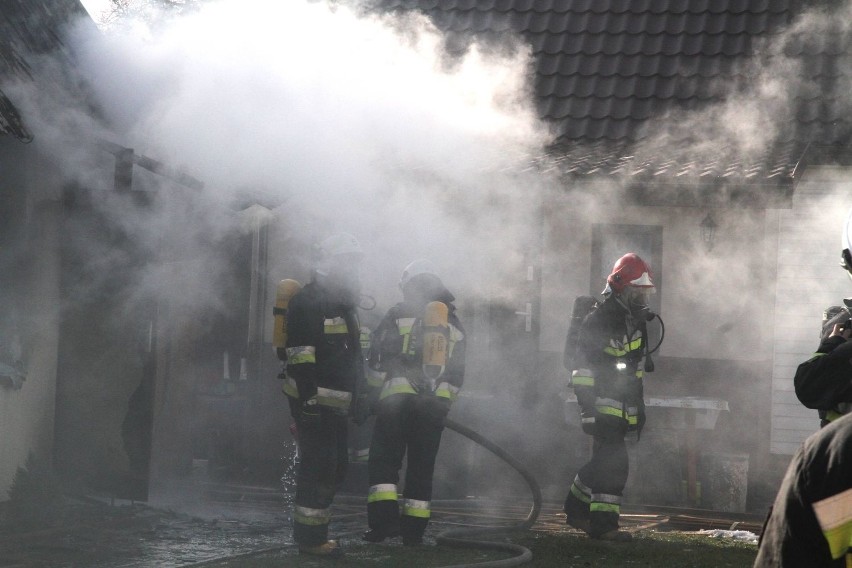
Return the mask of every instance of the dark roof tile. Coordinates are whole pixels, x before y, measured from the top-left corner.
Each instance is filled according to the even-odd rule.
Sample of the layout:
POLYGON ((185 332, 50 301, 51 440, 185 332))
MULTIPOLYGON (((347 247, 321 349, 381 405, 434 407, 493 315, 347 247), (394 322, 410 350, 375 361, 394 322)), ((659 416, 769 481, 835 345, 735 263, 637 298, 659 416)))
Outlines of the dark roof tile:
POLYGON ((836 32, 785 37, 781 34, 803 5, 802 0, 377 0, 391 6, 418 7, 431 15, 438 27, 460 33, 478 31, 490 34, 509 29, 526 37, 536 58, 535 100, 542 117, 553 122, 565 141, 583 145, 592 157, 597 143, 611 149, 612 155, 597 154, 596 163, 588 162, 586 171, 640 172, 688 177, 787 175, 782 155, 776 161, 781 165, 772 170, 763 160, 739 161, 737 156, 719 157, 716 164, 688 157, 660 160, 653 156, 635 157, 628 155, 630 142, 647 136, 654 118, 673 111, 684 113, 703 108, 708 103, 725 100, 733 90, 747 84, 748 63, 754 52, 767 52, 763 47, 768 39, 785 39, 785 55, 798 59, 804 74, 799 106, 791 110, 791 120, 798 120, 799 131, 785 126, 783 135, 792 141, 795 136, 839 136, 848 134, 850 126, 843 108, 846 98, 832 95, 845 68, 835 60, 850 50, 849 35, 839 32, 843 22, 839 20, 836 32))

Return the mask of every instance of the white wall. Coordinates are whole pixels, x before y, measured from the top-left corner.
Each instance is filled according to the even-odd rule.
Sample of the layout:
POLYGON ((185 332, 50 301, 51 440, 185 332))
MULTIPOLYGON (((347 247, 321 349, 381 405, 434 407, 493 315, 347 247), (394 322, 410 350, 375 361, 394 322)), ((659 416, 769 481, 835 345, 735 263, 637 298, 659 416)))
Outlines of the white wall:
POLYGON ((818 412, 804 408, 794 395, 793 377, 798 365, 809 358, 818 346, 822 312, 827 306, 840 304, 842 299, 852 295, 852 284, 839 266, 842 228, 847 212, 852 205, 852 173, 834 169, 817 168, 809 171, 795 190, 792 209, 779 211, 778 234, 777 284, 774 327, 775 333, 772 377, 771 453, 792 454, 804 439, 819 428, 818 412))

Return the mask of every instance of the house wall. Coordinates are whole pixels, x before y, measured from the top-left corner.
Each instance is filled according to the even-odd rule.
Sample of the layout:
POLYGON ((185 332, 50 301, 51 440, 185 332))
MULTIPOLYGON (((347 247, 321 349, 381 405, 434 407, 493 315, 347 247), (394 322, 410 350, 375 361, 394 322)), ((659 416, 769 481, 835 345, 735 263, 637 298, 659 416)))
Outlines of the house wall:
MULTIPOLYGON (((4 197, 4 207, 13 207, 14 224, 21 226, 4 244, 0 254, 17 256, 11 264, 15 273, 4 275, 0 303, 4 320, 15 317, 20 338, 21 355, 28 377, 19 391, 0 385, 0 500, 5 500, 18 468, 25 465, 30 453, 43 464, 50 462, 53 447, 54 405, 56 382, 59 313, 59 205, 55 197, 56 180, 51 177, 49 167, 40 161, 34 148, 6 138, 0 140, 0 192, 4 197), (27 195, 25 200, 14 200, 11 195, 27 195)), ((7 255, 4 259, 4 268, 10 267, 7 255)))
MULTIPOLYGON (((750 463, 748 506, 759 508, 763 498, 774 493, 778 480, 762 473, 768 460, 769 413, 754 411, 771 405, 772 331, 764 322, 774 321, 774 304, 778 211, 761 209, 624 206, 610 202, 595 208, 582 206, 583 201, 569 194, 555 200, 546 210, 542 270, 541 350, 543 358, 560 363, 573 300, 578 295, 600 293, 604 280, 590 285, 592 226, 597 223, 658 226, 662 228, 661 260, 651 268, 661 283, 659 311, 665 323, 665 338, 661 348, 654 356, 656 371, 645 375, 645 396, 707 397, 727 402, 729 410, 720 414, 712 431, 703 432, 699 454, 711 460, 730 457, 750 463), (717 226, 712 247, 708 248, 702 239, 701 221, 710 212, 717 226)), ((631 498, 647 503, 684 505, 679 499, 682 470, 683 424, 667 410, 651 408, 641 443, 631 449, 631 459, 639 461, 631 498), (674 494, 674 501, 662 501, 664 493, 636 495, 646 485, 666 479, 665 499, 674 494), (669 463, 653 457, 671 455, 669 463), (657 469, 667 463, 668 470, 657 469)), ((575 468, 585 459, 582 436, 569 443, 578 447, 575 468)), ((549 372, 564 383, 568 373, 555 362, 549 372)))
POLYGON ((793 378, 797 366, 810 357, 818 345, 823 310, 829 306, 841 304, 841 300, 852 293, 852 287, 844 271, 839 268, 842 229, 848 211, 852 204, 852 177, 841 169, 811 168, 796 189, 792 209, 779 211, 778 220, 777 290, 774 325, 775 334, 772 373, 771 452, 778 454, 792 454, 803 440, 819 428, 818 412, 803 407, 795 396, 793 378))

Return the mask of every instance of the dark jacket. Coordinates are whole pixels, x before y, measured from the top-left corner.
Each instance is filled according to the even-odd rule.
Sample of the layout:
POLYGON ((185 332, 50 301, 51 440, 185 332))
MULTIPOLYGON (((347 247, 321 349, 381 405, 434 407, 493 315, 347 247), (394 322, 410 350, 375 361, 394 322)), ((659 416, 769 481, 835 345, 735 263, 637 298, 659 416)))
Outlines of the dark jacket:
POLYGON ((304 401, 316 394, 319 405, 348 409, 353 397, 365 377, 359 337, 359 324, 355 306, 334 299, 322 286, 312 281, 290 299, 287 315, 287 376, 283 391, 289 396, 304 401))
POLYGON ((390 309, 372 335, 373 340, 368 371, 368 381, 376 399, 379 395, 382 399, 395 394, 412 394, 429 392, 452 401, 456 398, 463 384, 465 368, 465 334, 452 302, 454 298, 448 291, 444 290, 423 300, 440 301, 447 305, 449 330, 447 362, 444 373, 432 384, 422 372, 422 321, 427 301, 398 303, 390 309))
POLYGON ((819 410, 819 415, 824 424, 852 411, 852 341, 846 341, 842 336, 827 337, 822 341, 813 357, 798 366, 794 379, 795 391, 799 400, 806 407, 819 410))
POLYGON ((584 431, 591 434, 632 430, 641 430, 645 419, 645 412, 643 396, 643 367, 646 338, 645 323, 634 320, 627 309, 618 302, 615 296, 611 295, 585 318, 580 329, 572 382, 581 410, 584 431))
POLYGON ((807 439, 797 452, 789 466, 763 531, 757 557, 754 568, 790 568, 809 567, 841 568, 852 563, 850 548, 852 541, 852 499, 852 414, 838 419, 807 439))

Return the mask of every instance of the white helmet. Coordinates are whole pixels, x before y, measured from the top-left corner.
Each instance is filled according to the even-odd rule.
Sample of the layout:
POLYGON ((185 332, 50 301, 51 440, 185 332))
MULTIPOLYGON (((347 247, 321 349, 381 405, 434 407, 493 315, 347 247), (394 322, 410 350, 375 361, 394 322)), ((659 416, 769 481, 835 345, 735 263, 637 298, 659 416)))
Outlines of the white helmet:
POLYGON ((852 278, 852 210, 850 210, 846 220, 842 236, 842 260, 841 265, 847 272, 851 280, 852 278))
POLYGON ((363 252, 357 239, 349 233, 341 232, 330 236, 323 240, 318 246, 319 252, 321 259, 325 259, 331 257, 346 254, 350 254, 363 255, 363 252))
POLYGON ((399 286, 401 290, 405 287, 408 282, 414 277, 423 274, 429 274, 438 278, 436 269, 432 262, 426 259, 419 259, 412 262, 405 267, 403 271, 399 282, 399 286))

